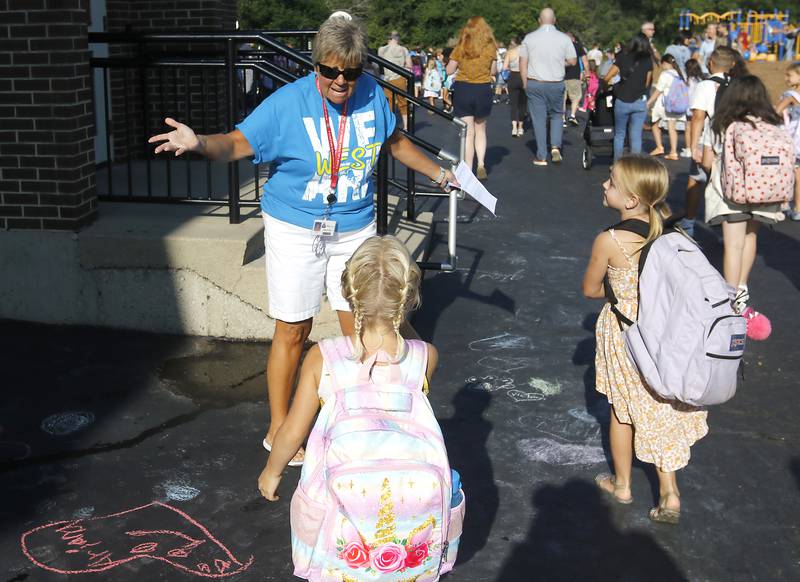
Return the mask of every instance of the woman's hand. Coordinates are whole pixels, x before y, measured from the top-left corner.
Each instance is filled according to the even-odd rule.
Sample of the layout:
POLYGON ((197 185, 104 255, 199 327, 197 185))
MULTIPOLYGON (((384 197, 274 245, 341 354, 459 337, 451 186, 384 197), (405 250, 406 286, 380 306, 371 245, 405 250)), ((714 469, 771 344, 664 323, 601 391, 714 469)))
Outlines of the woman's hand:
POLYGON ((461 187, 452 171, 446 168, 442 168, 437 175, 430 178, 438 187, 446 192, 450 192, 450 186, 461 187), (442 178, 438 179, 441 174, 442 178), (443 169, 444 174, 441 173, 443 169))
POLYGON ((275 476, 270 474, 266 466, 261 473, 258 480, 258 486, 261 493, 264 498, 271 502, 279 500, 279 497, 275 494, 282 478, 282 475, 275 476))
POLYGON ((171 118, 166 118, 164 123, 176 129, 167 133, 157 135, 150 138, 147 143, 165 142, 157 146, 153 152, 157 154, 164 151, 174 151, 176 157, 188 151, 199 152, 202 146, 200 139, 190 127, 171 118))

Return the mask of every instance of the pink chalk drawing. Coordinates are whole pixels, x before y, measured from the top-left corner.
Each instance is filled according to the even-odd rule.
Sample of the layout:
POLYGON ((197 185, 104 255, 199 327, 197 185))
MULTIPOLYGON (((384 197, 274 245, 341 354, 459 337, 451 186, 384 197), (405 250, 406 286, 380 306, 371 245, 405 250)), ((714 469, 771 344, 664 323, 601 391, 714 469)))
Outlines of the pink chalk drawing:
POLYGON ((29 560, 42 569, 61 574, 80 574, 104 572, 138 559, 149 559, 162 562, 187 573, 206 578, 224 578, 236 575, 248 569, 254 561, 253 555, 245 561, 238 560, 231 551, 210 533, 208 529, 181 510, 161 502, 151 503, 110 515, 49 523, 25 532, 21 538, 21 550, 29 560), (146 525, 159 524, 157 529, 146 525))

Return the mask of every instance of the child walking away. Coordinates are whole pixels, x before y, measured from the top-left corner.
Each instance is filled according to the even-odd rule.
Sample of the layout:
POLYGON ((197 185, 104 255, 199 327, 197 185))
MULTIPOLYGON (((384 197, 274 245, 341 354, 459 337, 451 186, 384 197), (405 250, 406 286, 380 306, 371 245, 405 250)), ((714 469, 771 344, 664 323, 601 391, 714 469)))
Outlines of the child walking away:
MULTIPOLYGON (((435 100, 440 94, 442 87, 442 77, 436 65, 437 61, 433 59, 429 59, 426 68, 423 87, 424 91, 423 97, 428 100, 429 104, 433 107, 435 106, 435 100)), ((428 114, 433 114, 433 112, 429 110, 428 114)))
POLYGON ((583 103, 579 111, 592 113, 595 110, 596 98, 600 85, 599 78, 597 72, 598 67, 596 61, 589 59, 588 71, 586 77, 586 91, 583 103))
POLYGON ((656 146, 650 155, 657 156, 664 155, 665 151, 662 142, 660 125, 663 120, 667 122, 670 147, 670 151, 664 158, 675 161, 679 159, 677 147, 678 143, 677 122, 686 122, 686 113, 689 108, 689 95, 688 86, 681 70, 674 56, 666 53, 661 60, 661 72, 652 94, 648 101, 648 108, 652 109, 651 115, 652 131, 656 146))
POLYGON ((597 485, 619 503, 632 504, 631 483, 631 466, 634 452, 639 460, 656 465, 659 482, 659 502, 649 513, 650 520, 677 524, 682 503, 675 473, 689 463, 691 445, 707 434, 706 411, 659 395, 647 384, 628 356, 623 335, 624 325, 615 312, 630 322, 636 322, 638 313, 639 255, 644 245, 656 239, 662 232, 662 218, 669 213, 665 203, 669 182, 667 170, 661 162, 647 156, 627 155, 615 162, 609 179, 603 184, 604 192, 603 204, 618 211, 623 224, 639 223, 645 236, 614 227, 598 235, 594 243, 590 260, 583 282, 583 295, 593 298, 606 298, 605 284, 609 286, 617 304, 606 303, 597 321, 596 390, 607 396, 611 407, 610 440, 614 475, 603 474, 596 477, 597 485))
POLYGON ((686 192, 685 217, 679 224, 690 236, 694 236, 695 219, 700 200, 703 194, 708 177, 702 164, 704 145, 710 145, 711 141, 710 121, 714 114, 718 91, 724 91, 730 81, 730 74, 736 63, 736 51, 720 45, 710 56, 707 64, 711 74, 709 78, 699 83, 690 101, 691 117, 690 141, 688 145, 692 154, 686 192))
POLYGON ((316 414, 320 411, 310 436, 300 480, 291 502, 292 555, 295 575, 313 582, 333 580, 436 580, 454 566, 463 522, 465 501, 455 472, 451 473, 441 432, 425 393, 437 360, 436 348, 419 340, 403 340, 399 331, 409 312, 419 304, 420 271, 401 242, 392 236, 368 238, 349 260, 342 276, 342 288, 355 316, 355 335, 324 340, 309 350, 303 365, 297 392, 285 424, 279 429, 267 464, 259 478, 259 489, 267 500, 277 501, 276 492, 286 465, 305 439, 316 414))
POLYGON ((789 90, 785 92, 781 100, 776 107, 777 113, 783 116, 785 129, 793 139, 795 151, 795 174, 794 197, 794 207, 788 209, 787 214, 792 221, 800 221, 800 62, 794 62, 787 67, 785 77, 789 90))
MULTIPOLYGON (((706 79, 700 64, 696 59, 689 59, 685 65, 686 81, 688 86, 689 102, 693 103, 695 92, 700 82, 706 79)), ((685 146, 682 150, 680 155, 684 158, 692 158, 692 153, 690 147, 692 143, 692 110, 690 107, 686 112, 687 120, 685 126, 685 146)))
POLYGON ((419 97, 423 76, 422 61, 419 56, 416 55, 411 57, 412 63, 412 73, 414 77, 414 96, 419 97))
POLYGON ((783 219, 781 204, 791 199, 795 157, 793 141, 781 127, 782 119, 770 104, 765 86, 757 76, 747 75, 732 81, 719 102, 711 126, 713 141, 706 154, 714 153, 710 179, 705 191, 705 218, 707 223, 722 226, 724 250, 723 273, 727 283, 738 289, 734 307, 737 313, 742 313, 750 299, 748 281, 756 256, 758 230, 762 223, 773 224, 783 219))

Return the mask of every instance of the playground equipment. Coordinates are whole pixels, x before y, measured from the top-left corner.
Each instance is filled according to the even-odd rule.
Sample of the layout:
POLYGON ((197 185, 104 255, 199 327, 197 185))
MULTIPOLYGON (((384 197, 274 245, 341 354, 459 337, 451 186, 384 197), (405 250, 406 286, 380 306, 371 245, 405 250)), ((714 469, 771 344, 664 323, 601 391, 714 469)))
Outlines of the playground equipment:
POLYGON ((746 60, 764 60, 773 61, 796 57, 800 52, 800 34, 793 39, 786 36, 789 30, 799 28, 790 24, 788 11, 782 12, 775 10, 771 12, 750 10, 745 13, 741 10, 733 10, 722 14, 710 12, 699 15, 687 10, 681 10, 679 17, 679 30, 690 31, 693 26, 702 26, 714 23, 721 23, 728 26, 730 45, 739 48, 746 60))

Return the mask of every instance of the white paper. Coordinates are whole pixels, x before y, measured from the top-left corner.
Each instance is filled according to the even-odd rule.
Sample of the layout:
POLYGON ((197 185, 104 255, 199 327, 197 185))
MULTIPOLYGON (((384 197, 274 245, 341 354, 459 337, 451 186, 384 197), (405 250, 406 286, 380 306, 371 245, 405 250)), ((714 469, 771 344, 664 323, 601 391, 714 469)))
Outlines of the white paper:
POLYGON ((454 172, 455 176, 459 183, 461 189, 490 211, 494 215, 496 215, 495 210, 497 201, 496 197, 491 194, 476 177, 465 163, 461 161, 454 172))

